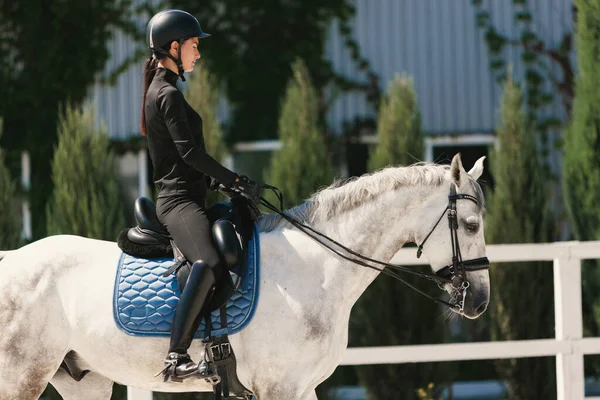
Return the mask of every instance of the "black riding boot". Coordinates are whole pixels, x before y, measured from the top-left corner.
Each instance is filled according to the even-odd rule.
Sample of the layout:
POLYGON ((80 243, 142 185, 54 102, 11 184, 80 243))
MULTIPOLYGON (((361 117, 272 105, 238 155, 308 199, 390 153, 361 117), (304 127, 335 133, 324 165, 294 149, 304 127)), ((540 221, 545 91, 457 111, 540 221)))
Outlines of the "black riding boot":
POLYGON ((198 373, 198 365, 192 361, 187 351, 199 326, 202 319, 201 312, 203 307, 212 294, 216 280, 214 272, 211 267, 202 261, 196 261, 193 266, 176 309, 173 322, 169 352, 165 361, 164 378, 165 382, 170 378, 177 381, 198 373))

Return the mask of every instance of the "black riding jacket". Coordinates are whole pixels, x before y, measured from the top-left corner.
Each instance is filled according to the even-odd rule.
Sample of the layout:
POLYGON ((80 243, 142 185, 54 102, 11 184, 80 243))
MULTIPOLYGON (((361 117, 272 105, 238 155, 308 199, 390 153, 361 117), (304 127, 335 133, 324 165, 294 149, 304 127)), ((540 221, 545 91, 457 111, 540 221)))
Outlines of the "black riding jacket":
POLYGON ((159 68, 147 91, 146 100, 144 105, 149 152, 154 169, 153 179, 160 192, 158 196, 173 195, 192 195, 196 198, 205 199, 207 192, 207 177, 211 177, 226 185, 230 184, 236 179, 237 175, 222 165, 206 152, 202 128, 202 120, 199 114, 188 104, 183 95, 176 87, 178 75, 167 68, 159 68))

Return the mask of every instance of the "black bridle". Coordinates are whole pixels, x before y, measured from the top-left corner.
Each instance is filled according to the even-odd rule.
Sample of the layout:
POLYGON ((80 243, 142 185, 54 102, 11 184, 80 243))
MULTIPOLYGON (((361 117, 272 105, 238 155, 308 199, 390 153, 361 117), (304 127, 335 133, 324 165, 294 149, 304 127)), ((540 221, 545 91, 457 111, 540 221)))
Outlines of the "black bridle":
POLYGON ((286 214, 283 208, 283 195, 279 189, 267 184, 262 184, 263 188, 273 191, 279 200, 280 205, 279 209, 262 196, 260 204, 279 215, 301 231, 337 255, 358 265, 373 269, 398 280, 419 293, 432 300, 448 307, 459 313, 463 312, 467 290, 469 283, 466 277, 466 272, 489 269, 489 259, 484 257, 468 260, 462 260, 458 238, 458 222, 456 208, 457 200, 466 199, 478 204, 477 198, 467 194, 457 194, 454 183, 450 185, 449 201, 447 206, 435 224, 417 249, 417 258, 421 257, 424 245, 439 224, 444 215, 448 212, 448 216, 453 254, 452 259, 452 264, 445 266, 434 274, 423 273, 404 266, 387 263, 369 258, 354 251, 303 223, 286 214), (434 282, 443 290, 445 284, 450 284, 454 288, 452 299, 462 298, 459 302, 452 303, 433 297, 407 282, 399 276, 399 272, 409 273, 434 282), (323 239, 344 250, 346 254, 324 242, 323 239), (378 264, 384 268, 378 268, 369 263, 378 264))
MULTIPOLYGON (((424 245, 439 224, 443 217, 447 213, 451 238, 452 252, 452 264, 445 266, 436 272, 436 276, 444 279, 446 283, 450 283, 454 290, 455 295, 462 295, 462 300, 458 302, 459 312, 463 312, 466 294, 469 284, 466 275, 467 272, 489 269, 489 258, 483 257, 467 260, 462 259, 458 237, 458 220, 456 207, 458 199, 466 199, 471 201, 478 205, 479 203, 476 197, 466 194, 456 194, 455 184, 450 185, 449 203, 423 241, 418 247, 417 252, 417 258, 421 257, 424 245)), ((437 282, 441 289, 444 288, 437 282)))

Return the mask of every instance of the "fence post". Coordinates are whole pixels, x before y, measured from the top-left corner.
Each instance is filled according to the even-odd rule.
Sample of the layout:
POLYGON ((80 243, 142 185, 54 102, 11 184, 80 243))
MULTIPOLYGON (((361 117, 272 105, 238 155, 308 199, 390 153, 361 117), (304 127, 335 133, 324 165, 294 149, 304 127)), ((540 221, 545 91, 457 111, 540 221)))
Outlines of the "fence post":
POLYGON ((153 396, 152 392, 132 387, 127 387, 127 400, 153 400, 153 396))
POLYGON ((147 191, 148 183, 148 176, 147 155, 146 148, 141 148, 138 153, 138 196, 142 196, 147 197, 148 195, 147 191))
POLYGON ((571 258, 570 246, 565 254, 554 260, 553 268, 554 272, 555 301, 556 339, 571 342, 569 354, 562 353, 556 355, 557 393, 557 400, 584 400, 584 358, 582 353, 573 352, 577 347, 571 341, 581 339, 583 331, 582 314, 581 267, 581 260, 577 258, 571 258))
POLYGON ((31 185, 31 161, 29 153, 26 151, 21 152, 21 183, 22 189, 27 193, 23 196, 22 207, 22 238, 28 241, 32 239, 32 221, 29 200, 29 196, 31 185))

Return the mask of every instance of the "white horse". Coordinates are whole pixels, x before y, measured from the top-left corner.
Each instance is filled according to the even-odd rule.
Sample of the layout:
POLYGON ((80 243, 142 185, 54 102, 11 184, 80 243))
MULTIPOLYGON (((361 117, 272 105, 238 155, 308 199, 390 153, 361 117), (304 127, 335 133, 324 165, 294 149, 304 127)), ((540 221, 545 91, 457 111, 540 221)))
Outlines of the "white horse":
MULTIPOLYGON (((121 252, 116 243, 59 234, 0 254, 0 400, 37 400, 49 381, 66 400, 109 400, 114 382, 147 390, 165 392, 194 392, 213 391, 203 379, 187 379, 181 383, 165 382, 154 374, 162 369, 169 338, 129 336, 118 328, 114 321, 112 301, 116 270, 121 252), (77 383, 59 367, 68 352, 75 352, 79 367, 92 371, 77 383)), ((248 326, 229 338, 237 359, 237 372, 241 383, 253 392, 258 400, 314 400, 316 387, 334 372, 345 352, 351 308, 379 272, 353 263, 333 253, 273 213, 260 219, 261 267, 260 295, 254 317, 248 326)), ((315 229, 365 256, 388 262, 406 242, 420 243, 428 237, 422 253, 435 271, 452 262, 453 251, 450 228, 447 223, 435 223, 447 206, 451 187, 475 201, 458 200, 457 205, 459 251, 465 260, 485 257, 483 194, 477 181, 483 170, 483 158, 468 172, 464 170, 459 156, 455 156, 450 166, 424 165, 390 168, 321 190, 302 205, 287 211, 315 229)), ((475 318, 485 311, 489 298, 489 275, 487 270, 466 272, 469 284, 462 313, 469 318, 475 318)), ((193 358, 200 359, 203 349, 200 340, 195 340, 189 350, 193 358)), ((415 293, 415 307, 421 301, 430 301, 415 293)), ((450 292, 455 291, 449 283, 445 288, 450 292)))

